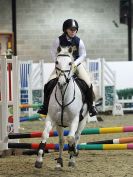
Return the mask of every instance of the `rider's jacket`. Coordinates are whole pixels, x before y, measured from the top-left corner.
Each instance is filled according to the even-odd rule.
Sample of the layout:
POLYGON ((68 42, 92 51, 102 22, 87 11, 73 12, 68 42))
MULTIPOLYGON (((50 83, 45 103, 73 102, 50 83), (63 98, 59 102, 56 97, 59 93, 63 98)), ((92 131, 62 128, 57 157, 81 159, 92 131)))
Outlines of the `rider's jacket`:
POLYGON ((61 34, 63 35, 59 36, 59 40, 60 46, 65 47, 67 47, 72 46, 73 48, 73 55, 75 61, 78 57, 79 59, 79 48, 80 38, 76 36, 74 36, 74 37, 70 39, 66 37, 66 34, 61 34))

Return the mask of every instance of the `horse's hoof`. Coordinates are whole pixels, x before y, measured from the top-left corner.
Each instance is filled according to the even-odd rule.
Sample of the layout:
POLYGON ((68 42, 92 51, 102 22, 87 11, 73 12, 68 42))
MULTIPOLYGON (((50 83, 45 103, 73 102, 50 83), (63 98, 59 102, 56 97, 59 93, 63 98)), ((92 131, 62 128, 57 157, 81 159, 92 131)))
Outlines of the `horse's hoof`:
POLYGON ((55 167, 55 169, 60 171, 61 169, 62 171, 62 167, 61 164, 57 163, 55 167))
POLYGON ((35 167, 38 168, 42 168, 42 166, 43 162, 40 162, 36 161, 35 163, 35 167))
POLYGON ((68 165, 70 167, 75 167, 75 162, 69 162, 68 165))
POLYGON ((63 167, 63 159, 61 158, 57 158, 55 159, 57 162, 55 169, 56 167, 57 169, 63 167))

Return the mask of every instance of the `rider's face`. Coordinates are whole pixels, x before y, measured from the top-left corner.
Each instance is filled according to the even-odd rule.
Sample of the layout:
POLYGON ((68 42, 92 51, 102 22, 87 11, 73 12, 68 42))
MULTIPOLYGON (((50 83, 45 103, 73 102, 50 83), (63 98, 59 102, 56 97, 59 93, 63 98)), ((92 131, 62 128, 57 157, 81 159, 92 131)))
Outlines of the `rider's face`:
POLYGON ((76 35, 77 31, 77 29, 75 28, 70 28, 66 30, 67 33, 69 37, 74 37, 76 35))

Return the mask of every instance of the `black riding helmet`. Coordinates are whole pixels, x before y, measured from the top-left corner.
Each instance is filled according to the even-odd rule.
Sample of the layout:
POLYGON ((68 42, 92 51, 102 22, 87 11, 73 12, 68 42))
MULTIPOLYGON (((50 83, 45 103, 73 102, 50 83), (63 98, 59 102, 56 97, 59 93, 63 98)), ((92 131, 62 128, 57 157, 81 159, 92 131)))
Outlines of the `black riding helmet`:
POLYGON ((78 29, 79 27, 77 21, 73 19, 66 19, 68 20, 64 21, 63 26, 63 30, 62 28, 63 32, 66 32, 67 29, 72 28, 76 28, 78 32, 78 29))

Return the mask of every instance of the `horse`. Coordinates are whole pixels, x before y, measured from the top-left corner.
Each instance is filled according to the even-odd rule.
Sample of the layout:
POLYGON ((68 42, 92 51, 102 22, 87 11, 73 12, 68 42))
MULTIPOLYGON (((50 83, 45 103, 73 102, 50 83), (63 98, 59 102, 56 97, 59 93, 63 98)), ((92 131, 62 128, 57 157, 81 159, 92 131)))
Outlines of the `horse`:
POLYGON ((62 156, 64 144, 65 141, 63 133, 64 127, 69 127, 69 133, 66 139, 67 139, 68 145, 69 161, 68 166, 75 166, 75 160, 78 153, 77 146, 78 143, 80 138, 81 133, 85 126, 88 118, 88 108, 86 102, 83 102, 83 96, 80 89, 75 80, 75 79, 72 67, 73 61, 72 50, 71 46, 70 48, 66 47, 67 48, 60 48, 58 51, 55 63, 55 68, 56 76, 58 80, 56 85, 54 88, 49 101, 49 105, 47 117, 46 116, 44 130, 42 134, 42 140, 39 146, 38 150, 38 154, 36 159, 35 166, 37 168, 42 168, 43 161, 43 157, 45 150, 46 142, 49 137, 49 132, 55 127, 58 133, 59 139, 59 156, 56 160, 56 168, 62 168, 63 166, 63 161, 62 156))

